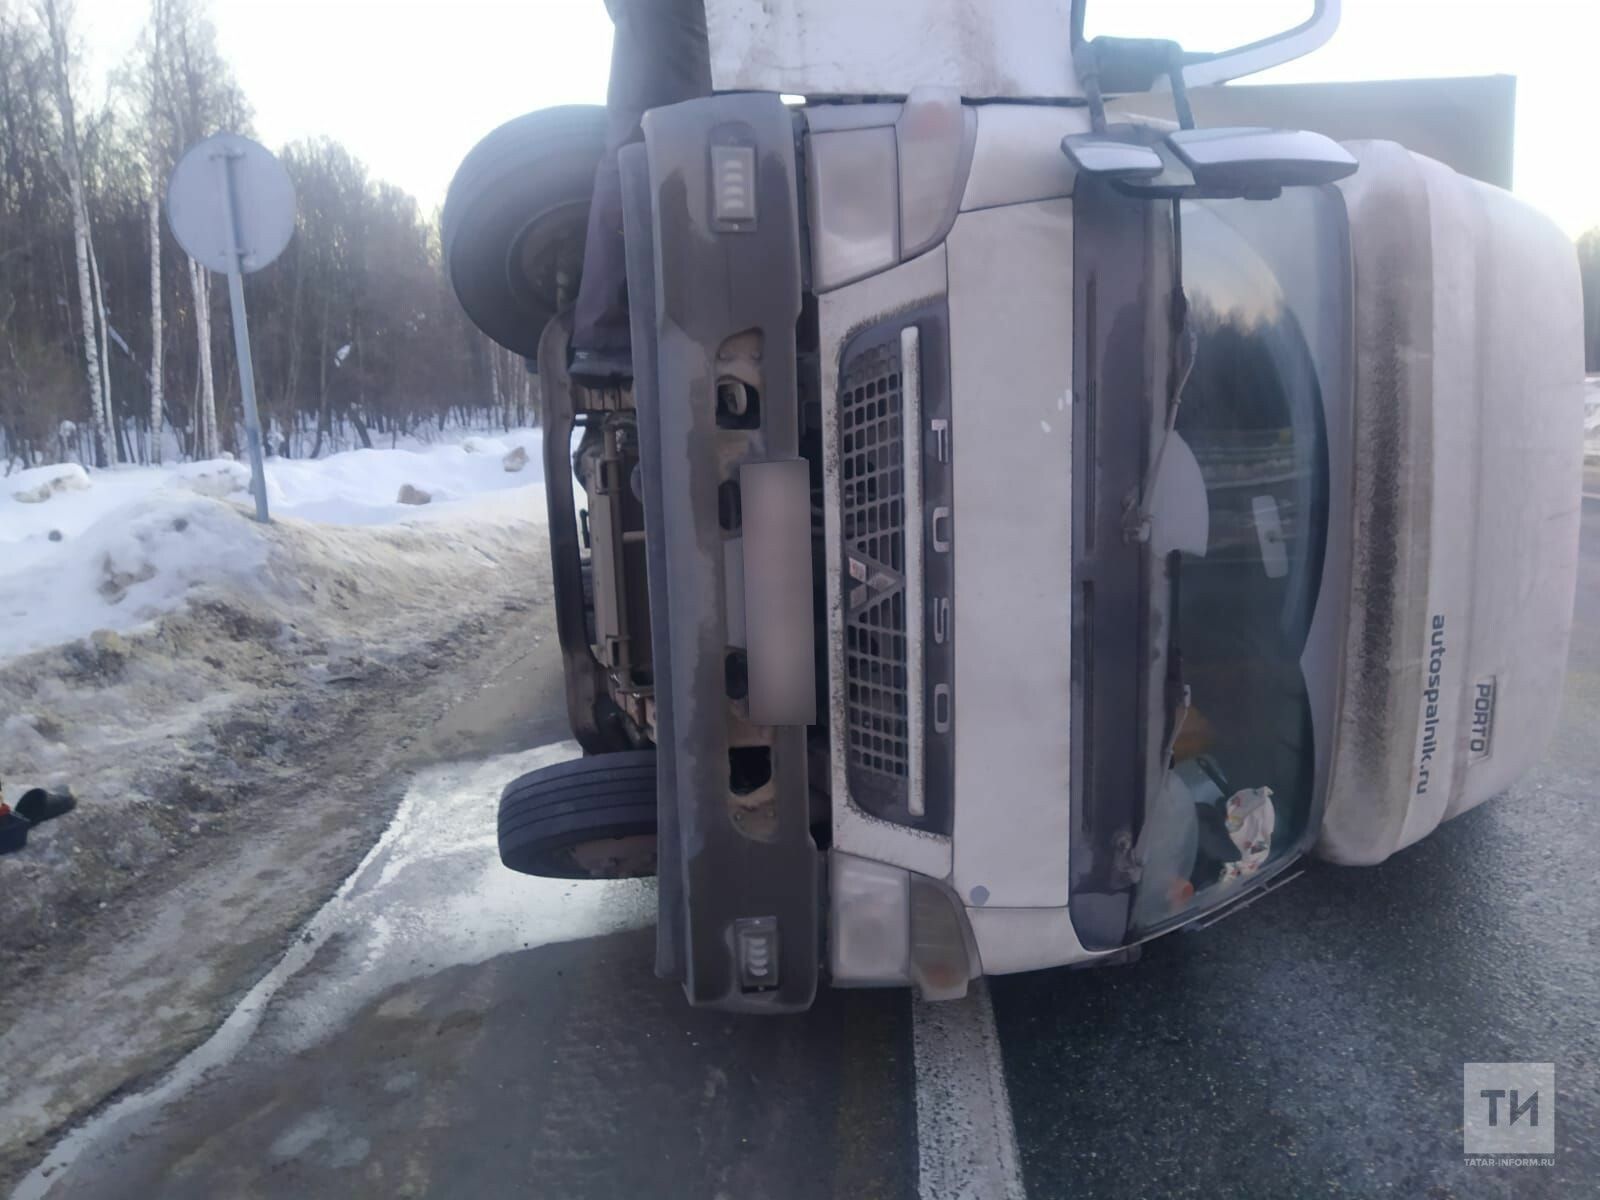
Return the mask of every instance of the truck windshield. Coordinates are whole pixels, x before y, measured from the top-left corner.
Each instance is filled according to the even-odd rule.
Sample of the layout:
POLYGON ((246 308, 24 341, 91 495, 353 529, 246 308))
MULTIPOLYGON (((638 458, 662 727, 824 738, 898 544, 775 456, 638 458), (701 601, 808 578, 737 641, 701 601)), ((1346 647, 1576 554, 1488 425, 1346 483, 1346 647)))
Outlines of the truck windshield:
POLYGON ((1129 931, 1130 941, 1226 901, 1309 843, 1318 803, 1313 689, 1302 663, 1318 602, 1329 535, 1329 458, 1324 397, 1342 385, 1347 289, 1341 208, 1336 192, 1292 188, 1275 201, 1194 201, 1183 205, 1184 280, 1197 347, 1163 470, 1173 476, 1161 483, 1188 514, 1188 535, 1167 554, 1154 586, 1166 589, 1169 697, 1188 695, 1188 705, 1170 701, 1171 767, 1154 781, 1135 852, 1139 868, 1129 931))

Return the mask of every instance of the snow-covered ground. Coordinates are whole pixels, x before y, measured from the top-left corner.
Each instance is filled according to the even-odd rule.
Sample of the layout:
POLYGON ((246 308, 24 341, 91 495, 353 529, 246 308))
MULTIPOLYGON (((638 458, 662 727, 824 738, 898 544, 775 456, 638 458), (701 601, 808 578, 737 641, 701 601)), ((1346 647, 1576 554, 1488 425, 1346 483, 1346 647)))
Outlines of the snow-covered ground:
MULTIPOLYGON (((35 969, 131 895, 162 896, 318 794, 346 780, 314 843, 347 853, 387 817, 384 783, 412 759, 428 760, 445 714, 481 688, 484 678, 554 642, 539 430, 531 429, 425 447, 350 451, 313 461, 268 460, 271 524, 255 523, 246 467, 231 460, 89 472, 76 465, 36 468, 0 477, 0 781, 11 798, 33 785, 73 789, 77 812, 31 830, 26 848, 5 857, 7 952, 0 955, 0 996, 17 973, 35 969)), ((272 871, 310 871, 313 864, 272 861, 272 871)), ((290 853, 270 837, 260 845, 264 857, 290 853)), ((559 689, 559 670, 527 685, 559 689)))
MULTIPOLYGON (((0 782, 11 799, 35 785, 74 791, 77 811, 30 830, 26 846, 0 860, 6 908, 0 965, 0 1176, 32 1156, 30 1144, 191 1047, 373 844, 408 773, 477 743, 520 747, 565 710, 551 599, 540 430, 458 435, 453 442, 340 452, 318 460, 268 460, 269 525, 254 522, 247 466, 231 460, 89 471, 72 463, 0 474, 0 782)), ((460 829, 481 855, 493 821, 460 829)))
MULTIPOLYGON (((536 428, 416 449, 354 450, 315 460, 267 460, 268 507, 281 529, 267 531, 250 520, 249 467, 239 462, 219 460, 162 467, 130 467, 90 472, 75 464, 31 468, 0 478, 0 661, 105 630, 123 633, 148 624, 206 589, 259 590, 285 601, 306 583, 274 571, 273 542, 313 536, 306 525, 414 527, 444 522, 461 525, 519 508, 542 513, 541 438, 536 428)), ((380 539, 369 548, 382 558, 380 539)))

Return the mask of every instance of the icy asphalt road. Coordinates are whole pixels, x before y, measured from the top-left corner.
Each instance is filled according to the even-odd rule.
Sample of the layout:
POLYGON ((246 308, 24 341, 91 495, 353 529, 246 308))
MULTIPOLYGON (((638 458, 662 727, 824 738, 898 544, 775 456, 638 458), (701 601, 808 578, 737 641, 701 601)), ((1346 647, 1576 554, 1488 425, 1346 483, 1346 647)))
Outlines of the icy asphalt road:
POLYGON ((280 964, 170 1080, 69 1139, 18 1194, 60 1197, 194 1196, 899 1197, 1243 1195, 1584 1196, 1600 1191, 1600 805, 1600 476, 1588 476, 1578 617, 1562 727, 1549 760, 1531 780, 1376 870, 1316 867, 1296 883, 1208 932, 1157 941, 1136 966, 1097 972, 1054 972, 995 981, 992 994, 1004 1079, 984 1070, 984 1009, 969 1005, 945 1029, 896 993, 825 993, 811 1015, 790 1021, 750 1021, 693 1012, 651 974, 650 891, 639 884, 552 885, 505 875, 493 861, 492 812, 498 782, 559 748, 439 769, 419 779, 386 836, 280 964), (1553 1060, 1557 1071, 1555 1168, 1465 1167, 1459 1133, 1463 1061, 1553 1060), (1009 1107, 1021 1177, 1009 1179, 1005 1130, 973 1127, 1009 1107), (952 1155, 992 1153, 992 1170, 964 1171, 952 1155))
POLYGON ((796 1021, 745 1021, 687 1010, 679 992, 652 977, 654 886, 634 881, 577 884, 518 877, 499 866, 494 847, 494 806, 506 778, 578 752, 565 743, 420 775, 382 839, 276 968, 164 1086, 115 1108, 65 1142, 21 1188, 20 1196, 585 1196, 900 1195, 911 1187, 909 1106, 883 1100, 910 1095, 905 996, 833 996, 796 1021))

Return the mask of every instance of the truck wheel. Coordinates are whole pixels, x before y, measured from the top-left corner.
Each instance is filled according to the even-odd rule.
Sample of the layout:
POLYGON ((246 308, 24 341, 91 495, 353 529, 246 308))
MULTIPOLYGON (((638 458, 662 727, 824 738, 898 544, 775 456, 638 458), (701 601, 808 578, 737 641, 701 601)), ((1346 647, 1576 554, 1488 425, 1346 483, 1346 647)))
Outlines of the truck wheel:
POLYGON ((635 750, 587 757, 536 770, 513 780, 502 792, 498 821, 498 841, 502 864, 524 874, 571 879, 652 877, 656 872, 656 763, 654 750, 635 750))
POLYGON ((576 301, 595 172, 605 146, 606 116, 600 106, 575 105, 544 109, 518 117, 492 131, 467 154, 450 184, 440 222, 444 264, 457 298, 473 324, 496 342, 530 360, 536 358, 542 330, 556 312, 576 301))

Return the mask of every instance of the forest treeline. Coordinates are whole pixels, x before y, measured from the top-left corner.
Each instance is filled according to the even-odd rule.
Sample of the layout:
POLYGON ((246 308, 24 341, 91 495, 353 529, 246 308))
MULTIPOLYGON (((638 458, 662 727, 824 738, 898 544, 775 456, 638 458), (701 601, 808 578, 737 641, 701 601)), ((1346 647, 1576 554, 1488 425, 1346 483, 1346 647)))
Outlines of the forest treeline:
MULTIPOLYGON (((220 130, 253 135, 251 107, 220 52, 203 0, 152 0, 138 43, 96 96, 83 78, 79 22, 70 0, 0 0, 0 462, 0 470, 72 458, 90 465, 209 457, 239 450, 242 417, 224 281, 185 256, 167 226, 165 188, 173 166, 186 147, 220 130)), ((297 233, 280 259, 245 280, 258 394, 271 452, 298 457, 455 424, 525 424, 536 420, 537 385, 519 360, 489 343, 466 323, 439 266, 438 221, 399 188, 372 178, 360 161, 335 141, 320 139, 275 148, 296 185, 297 233)))
MULTIPOLYGON (((227 314, 226 285, 187 259, 167 228, 164 187, 185 148, 219 130, 252 134, 252 110, 219 48, 203 0, 151 0, 136 46, 94 95, 83 77, 79 22, 71 0, 0 0, 0 471, 68 458, 96 465, 236 453, 240 437, 239 384, 227 314)), ((298 457, 452 424, 525 424, 537 419, 537 382, 518 361, 471 329, 451 295, 439 262, 438 221, 400 189, 372 178, 358 159, 333 140, 318 139, 277 148, 297 190, 298 231, 282 257, 246 280, 257 386, 270 452, 298 457)), ((1585 302, 1588 368, 1600 372, 1600 228, 1578 239, 1585 302)))

